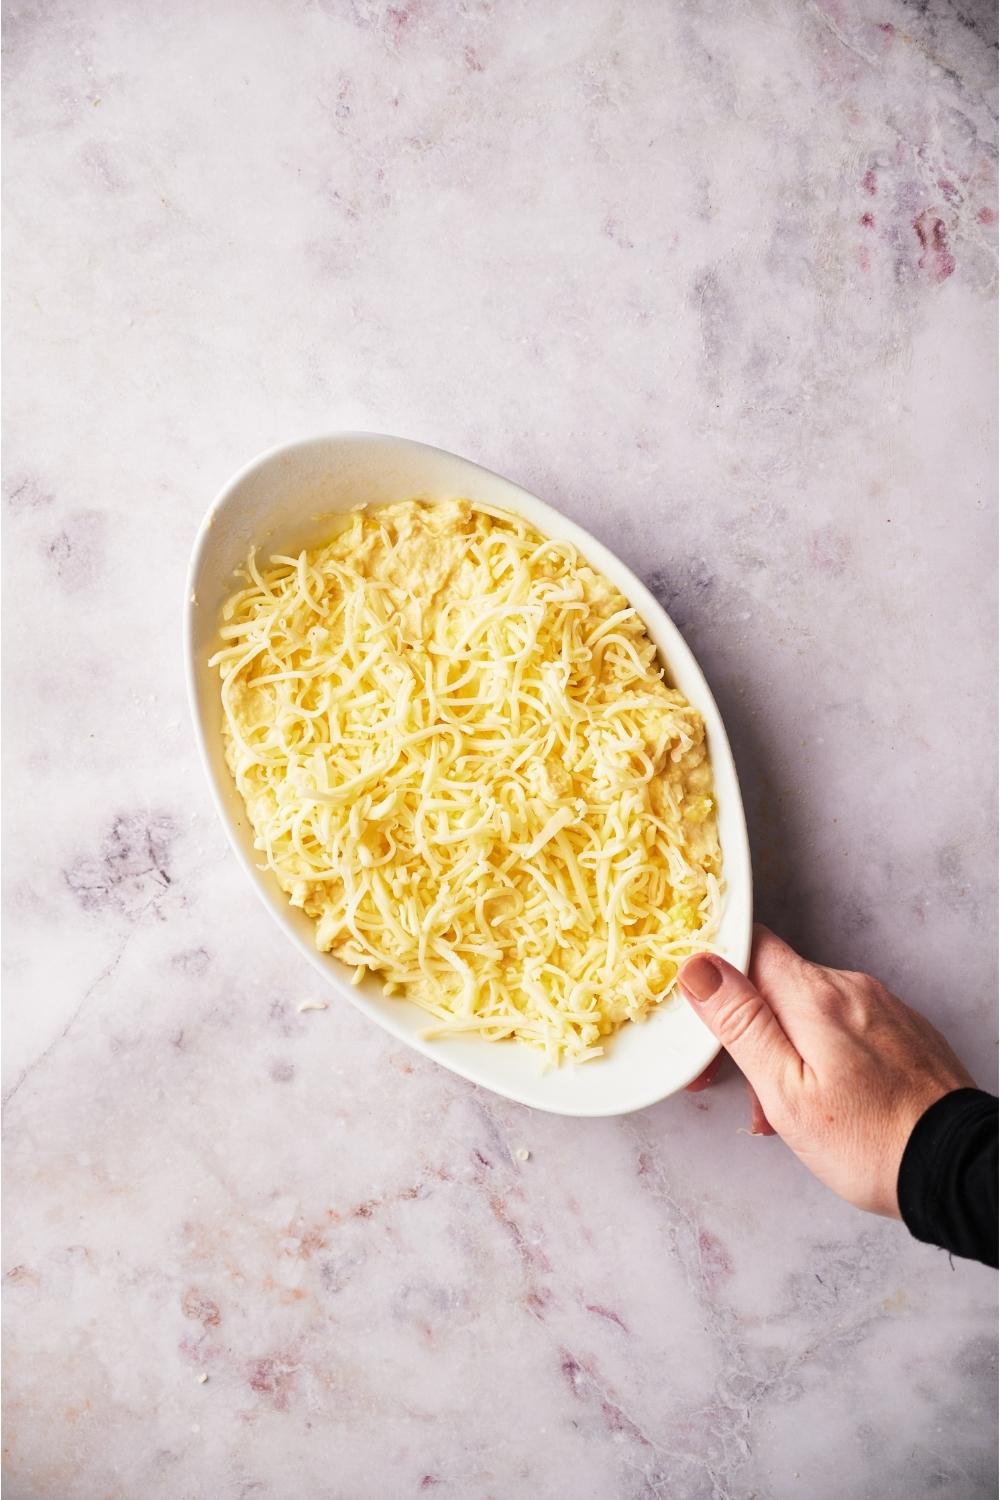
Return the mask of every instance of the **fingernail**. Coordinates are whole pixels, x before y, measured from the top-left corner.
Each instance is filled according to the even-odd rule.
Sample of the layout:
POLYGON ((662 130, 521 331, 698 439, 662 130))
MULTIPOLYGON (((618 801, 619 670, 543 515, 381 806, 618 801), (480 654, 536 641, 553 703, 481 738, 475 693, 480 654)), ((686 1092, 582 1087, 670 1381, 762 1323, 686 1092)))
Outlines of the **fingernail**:
POLYGON ((681 986, 696 1000, 703 1001, 708 999, 717 991, 722 981, 722 976, 717 966, 706 955, 697 955, 686 963, 680 977, 681 986))

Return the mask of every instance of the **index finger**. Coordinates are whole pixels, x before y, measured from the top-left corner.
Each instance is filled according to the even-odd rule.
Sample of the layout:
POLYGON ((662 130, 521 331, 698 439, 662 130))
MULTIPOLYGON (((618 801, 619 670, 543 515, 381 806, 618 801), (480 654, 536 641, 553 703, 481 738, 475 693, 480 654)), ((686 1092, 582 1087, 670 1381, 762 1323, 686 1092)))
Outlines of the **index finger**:
POLYGON ((806 959, 769 929, 760 924, 755 924, 749 974, 751 981, 768 1002, 790 1040, 803 1057, 808 1053, 810 1040, 815 1037, 817 1022, 821 1020, 817 1007, 817 981, 822 980, 824 972, 821 967, 806 959))

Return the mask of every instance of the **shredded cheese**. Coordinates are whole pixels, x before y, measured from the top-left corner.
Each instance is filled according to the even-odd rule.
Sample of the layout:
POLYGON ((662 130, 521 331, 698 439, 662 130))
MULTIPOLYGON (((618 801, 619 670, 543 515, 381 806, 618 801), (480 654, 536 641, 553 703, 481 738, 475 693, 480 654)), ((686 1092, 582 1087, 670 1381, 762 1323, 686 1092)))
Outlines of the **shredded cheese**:
POLYGON ((293 903, 316 921, 316 945, 350 967, 354 985, 375 974, 385 993, 414 1001, 435 1019, 429 1035, 463 1033, 531 1044, 552 1063, 596 1057, 623 1022, 639 1019, 671 992, 682 958, 710 944, 719 918, 721 866, 710 771, 701 717, 667 681, 637 611, 567 543, 545 539, 518 517, 483 504, 459 500, 354 509, 346 530, 321 549, 246 563, 244 583, 224 605, 219 652, 227 759, 255 830, 255 845, 293 903))

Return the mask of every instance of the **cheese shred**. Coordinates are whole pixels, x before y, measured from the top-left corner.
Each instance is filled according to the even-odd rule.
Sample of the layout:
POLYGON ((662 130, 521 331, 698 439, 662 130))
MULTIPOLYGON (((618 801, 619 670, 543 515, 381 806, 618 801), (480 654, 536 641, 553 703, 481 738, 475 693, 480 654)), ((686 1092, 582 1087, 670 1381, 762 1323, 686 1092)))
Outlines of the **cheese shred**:
POLYGON ((431 1036, 460 1033, 531 1044, 551 1063, 597 1057, 623 1022, 640 1019, 672 991, 681 960, 711 943, 720 918, 722 865, 702 718, 667 681, 639 615, 568 543, 544 539, 519 517, 480 503, 457 500, 353 510, 346 529, 325 547, 260 563, 251 553, 239 588, 224 605, 218 653, 227 759, 255 833, 255 845, 293 903, 316 921, 316 945, 349 966, 353 985, 376 975, 384 993, 411 1000, 432 1016, 431 1036))

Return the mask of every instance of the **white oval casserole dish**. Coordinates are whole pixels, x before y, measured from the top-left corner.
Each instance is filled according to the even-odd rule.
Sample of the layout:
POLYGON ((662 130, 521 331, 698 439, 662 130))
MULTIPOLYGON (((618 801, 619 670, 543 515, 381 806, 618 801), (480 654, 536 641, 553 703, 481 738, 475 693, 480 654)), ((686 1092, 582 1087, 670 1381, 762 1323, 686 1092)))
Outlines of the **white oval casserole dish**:
MULTIPOLYGON (((545 1071, 533 1048, 469 1037, 422 1040, 429 1015, 404 999, 383 996, 377 978, 353 987, 342 964, 314 947, 314 923, 291 905, 270 871, 260 868, 247 815, 224 759, 219 677, 206 663, 216 647, 220 611, 251 548, 287 553, 328 542, 345 512, 362 501, 375 505, 417 497, 433 502, 462 496, 518 512, 545 536, 571 542, 582 556, 616 585, 641 615, 671 679, 705 720, 715 785, 725 887, 723 916, 715 947, 743 970, 748 962, 752 920, 752 885, 746 823, 733 758, 720 714, 702 673, 681 635, 651 593, 617 557, 580 527, 514 483, 463 458, 412 440, 367 433, 338 433, 289 444, 259 455, 224 486, 202 522, 191 559, 185 614, 186 670, 195 732, 215 802, 233 848, 263 902, 295 946, 335 990, 396 1038, 473 1082, 528 1106, 570 1116, 610 1116, 641 1109, 683 1088, 703 1071, 719 1049, 713 1036, 683 999, 676 996, 638 1024, 627 1024, 612 1040, 606 1057, 545 1071)), ((327 1017, 336 1026, 336 1008, 327 1017)), ((330 1034, 331 1063, 336 1049, 330 1034)))

